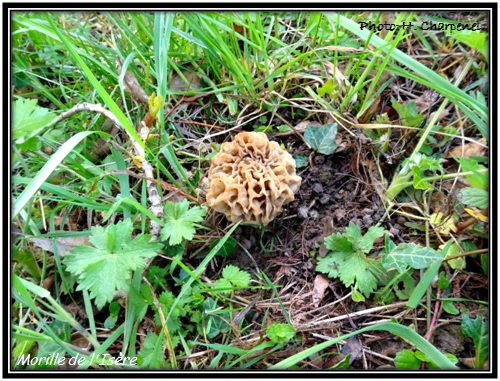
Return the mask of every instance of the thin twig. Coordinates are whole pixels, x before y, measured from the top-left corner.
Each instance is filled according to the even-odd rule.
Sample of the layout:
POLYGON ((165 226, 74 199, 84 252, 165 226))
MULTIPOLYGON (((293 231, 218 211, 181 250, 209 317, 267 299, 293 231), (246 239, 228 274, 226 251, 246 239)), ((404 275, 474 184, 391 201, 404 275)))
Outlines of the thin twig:
POLYGON ((385 306, 374 307, 366 310, 360 311, 355 312, 319 321, 315 321, 305 324, 301 324, 293 327, 297 330, 307 329, 313 326, 324 325, 328 323, 334 322, 351 318, 356 318, 362 316, 369 315, 376 312, 384 311, 389 312, 389 310, 395 310, 405 306, 408 303, 405 301, 401 302, 395 303, 394 304, 385 306))
MULTIPOLYGON (((161 199, 156 188, 155 183, 150 180, 155 178, 152 166, 145 158, 145 150, 128 132, 120 123, 114 114, 99 104, 92 104, 85 102, 76 105, 69 110, 59 115, 51 124, 55 124, 74 115, 74 114, 85 111, 97 112, 101 114, 112 121, 118 128, 127 133, 135 151, 135 155, 139 157, 141 161, 141 166, 147 180, 147 187, 149 198, 151 205, 150 209, 153 214, 161 220, 163 219, 163 207, 161 203, 161 199)), ((157 240, 161 227, 161 226, 152 219, 150 222, 150 233, 152 236, 152 240, 157 240)))

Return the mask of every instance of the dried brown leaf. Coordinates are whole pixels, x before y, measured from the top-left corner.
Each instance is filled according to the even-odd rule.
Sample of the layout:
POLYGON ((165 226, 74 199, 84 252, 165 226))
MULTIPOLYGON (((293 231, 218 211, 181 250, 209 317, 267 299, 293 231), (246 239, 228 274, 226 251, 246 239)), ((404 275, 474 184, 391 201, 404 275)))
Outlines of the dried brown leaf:
MULTIPOLYGON (((145 106, 148 106, 149 97, 144 90, 140 85, 136 77, 131 71, 127 71, 124 76, 124 80, 125 90, 130 93, 132 99, 145 106)), ((121 75, 122 71, 122 63, 117 59, 117 66, 118 74, 121 75)))
MULTIPOLYGON (((413 100, 412 101, 414 101, 417 109, 420 114, 423 114, 428 111, 432 104, 436 102, 439 98, 439 94, 436 92, 432 90, 425 90, 421 96, 413 100)), ((410 103, 411 101, 405 101, 407 102, 403 102, 406 104, 410 103)))
POLYGON ((356 337, 352 337, 347 340, 346 344, 342 348, 341 352, 346 355, 351 354, 351 356, 349 360, 349 363, 351 363, 355 360, 361 357, 362 351, 363 353, 363 348, 359 341, 356 337))
MULTIPOLYGON (((58 254, 61 256, 63 256, 70 253, 69 252, 74 246, 83 245, 89 245, 89 240, 87 235, 82 237, 59 237, 55 239, 55 244, 58 254)), ((47 251, 54 253, 54 249, 51 238, 29 238, 29 241, 33 243, 35 246, 47 251)))
POLYGON ((314 285, 312 298, 314 306, 317 307, 319 306, 325 295, 325 292, 329 285, 329 283, 327 279, 323 276, 319 274, 315 277, 314 281, 314 285))
POLYGON ((170 81, 169 87, 171 91, 183 91, 181 92, 197 90, 201 88, 201 79, 196 73, 187 71, 182 71, 182 75, 186 78, 187 82, 178 74, 174 73, 170 81))
POLYGON ((486 138, 481 138, 477 142, 472 142, 459 146, 455 147, 449 151, 446 156, 447 158, 456 157, 462 157, 469 158, 473 156, 484 156, 486 149, 486 138))

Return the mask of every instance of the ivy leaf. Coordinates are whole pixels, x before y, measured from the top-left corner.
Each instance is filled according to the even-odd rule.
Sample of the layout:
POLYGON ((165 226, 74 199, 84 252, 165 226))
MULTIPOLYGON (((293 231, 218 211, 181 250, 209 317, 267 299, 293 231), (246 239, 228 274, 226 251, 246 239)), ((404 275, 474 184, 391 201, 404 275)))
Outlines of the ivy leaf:
POLYGON ((421 269, 429 267, 434 262, 442 259, 442 255, 432 248, 419 246, 412 243, 404 243, 399 245, 389 253, 382 256, 382 265, 386 270, 395 269, 402 273, 408 269, 408 266, 414 269, 421 269))
POLYGON ((23 137, 26 139, 34 135, 55 119, 56 115, 48 109, 37 106, 37 99, 29 99, 19 98, 14 102, 13 109, 13 116, 12 137, 14 141, 23 137))
POLYGON ((303 168, 308 166, 308 156, 301 154, 293 155, 296 162, 296 166, 298 169, 303 168))
POLYGON ((92 227, 89 242, 95 247, 83 246, 76 246, 71 249, 70 253, 63 258, 67 271, 78 277, 78 290, 90 290, 90 298, 95 298, 95 304, 99 310, 108 302, 112 301, 115 290, 129 291, 131 273, 144 267, 146 263, 145 258, 153 258, 163 246, 157 242, 150 242, 151 235, 138 235, 132 240, 131 236, 133 228, 132 221, 128 219, 114 225, 110 225, 105 228, 101 227, 92 227))
POLYGON ((184 240, 191 240, 195 233, 194 223, 198 222, 202 222, 206 213, 206 209, 202 207, 196 206, 189 208, 189 203, 186 198, 182 201, 177 203, 169 202, 165 205, 165 225, 160 232, 162 240, 168 240, 170 246, 180 244, 184 238, 184 240))
POLYGON ((306 129, 304 133, 304 139, 309 146, 316 151, 324 155, 330 155, 335 151, 337 147, 336 143, 337 127, 337 123, 331 123, 326 125, 320 126, 315 126, 309 125, 306 129))

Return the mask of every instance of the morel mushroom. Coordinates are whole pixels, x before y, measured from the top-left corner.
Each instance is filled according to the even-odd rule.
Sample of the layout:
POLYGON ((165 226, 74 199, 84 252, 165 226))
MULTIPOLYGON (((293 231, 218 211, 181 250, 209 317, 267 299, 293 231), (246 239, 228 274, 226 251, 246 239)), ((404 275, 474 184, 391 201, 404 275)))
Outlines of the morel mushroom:
POLYGON ((222 143, 220 152, 211 160, 211 165, 208 173, 209 187, 206 199, 208 205, 217 211, 225 214, 227 218, 233 222, 241 221, 245 223, 253 223, 266 225, 282 212, 282 206, 294 200, 294 195, 300 187, 301 179, 296 173, 296 166, 294 158, 275 142, 269 141, 266 135, 260 132, 243 132, 236 135, 232 142, 222 143))

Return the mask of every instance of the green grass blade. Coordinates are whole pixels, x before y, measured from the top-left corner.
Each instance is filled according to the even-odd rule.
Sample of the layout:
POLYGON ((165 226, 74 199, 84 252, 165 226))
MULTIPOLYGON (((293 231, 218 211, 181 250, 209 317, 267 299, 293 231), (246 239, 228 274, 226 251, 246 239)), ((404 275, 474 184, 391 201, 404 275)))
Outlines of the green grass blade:
POLYGON ((382 330, 398 336, 414 345, 419 350, 428 356, 440 369, 453 370, 459 370, 448 358, 435 347, 412 329, 397 323, 388 322, 376 324, 372 326, 363 328, 349 334, 343 335, 314 346, 298 353, 268 368, 272 370, 287 369, 297 364, 301 361, 341 341, 365 332, 382 330))
POLYGON ((37 174, 27 187, 23 191, 13 205, 12 218, 15 218, 19 212, 34 195, 39 190, 41 186, 56 168, 81 140, 93 133, 97 133, 103 136, 109 136, 109 135, 101 132, 89 131, 81 132, 72 137, 61 146, 50 158, 37 174))
POLYGON ((135 141, 138 144, 143 148, 145 148, 144 142, 141 140, 134 127, 124 114, 117 104, 102 86, 91 70, 81 57, 73 45, 59 30, 54 24, 50 17, 46 16, 47 19, 52 28, 52 29, 66 47, 74 59, 89 81, 99 94, 107 108, 111 111, 128 133, 135 141))

